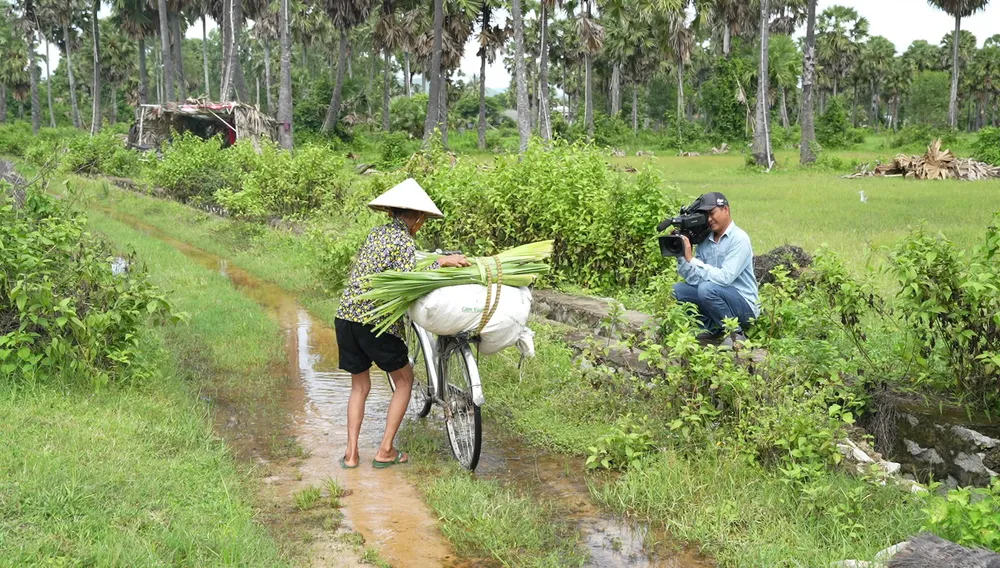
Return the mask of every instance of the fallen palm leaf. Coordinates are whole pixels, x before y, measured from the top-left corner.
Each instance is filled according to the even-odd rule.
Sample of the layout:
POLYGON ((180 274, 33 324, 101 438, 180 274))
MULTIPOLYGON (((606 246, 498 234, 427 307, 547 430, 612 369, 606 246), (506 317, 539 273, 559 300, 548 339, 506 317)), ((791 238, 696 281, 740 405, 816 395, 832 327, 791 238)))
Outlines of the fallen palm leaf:
POLYGON ((899 153, 889 164, 879 164, 872 168, 870 164, 862 164, 854 174, 844 177, 851 178, 874 177, 901 177, 920 179, 956 179, 973 181, 1000 178, 1000 168, 970 159, 959 159, 949 150, 941 150, 941 139, 937 139, 928 148, 928 152, 921 156, 907 156, 899 153))

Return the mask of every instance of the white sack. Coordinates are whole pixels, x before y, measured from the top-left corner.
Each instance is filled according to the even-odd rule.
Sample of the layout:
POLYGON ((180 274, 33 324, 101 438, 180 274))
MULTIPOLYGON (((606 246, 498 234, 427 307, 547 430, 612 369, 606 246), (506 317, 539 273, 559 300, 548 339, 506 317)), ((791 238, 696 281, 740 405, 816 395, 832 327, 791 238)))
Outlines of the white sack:
MULTIPOLYGON (((423 328, 437 335, 455 335, 462 332, 473 332, 479 327, 486 304, 487 286, 472 284, 440 288, 415 301, 408 310, 411 320, 423 328)), ((492 354, 520 342, 519 348, 533 352, 532 334, 526 327, 532 300, 531 291, 526 287, 501 286, 499 303, 494 313, 480 334, 481 339, 479 350, 484 355, 492 354)), ((492 285, 491 305, 494 301, 497 287, 492 285)))

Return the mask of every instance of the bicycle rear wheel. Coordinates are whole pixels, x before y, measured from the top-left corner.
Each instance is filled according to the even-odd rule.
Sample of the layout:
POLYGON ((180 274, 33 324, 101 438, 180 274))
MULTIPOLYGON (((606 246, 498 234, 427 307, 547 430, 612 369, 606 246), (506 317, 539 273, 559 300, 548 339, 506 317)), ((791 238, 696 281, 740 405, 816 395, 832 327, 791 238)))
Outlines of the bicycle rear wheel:
POLYGON ((475 365, 470 348, 466 345, 451 352, 446 362, 445 371, 445 384, 447 389, 446 408, 446 426, 451 447, 455 457, 464 468, 474 470, 478 464, 480 456, 482 439, 482 425, 480 408, 474 404, 472 394, 472 384, 469 365, 475 365))
MULTIPOLYGON (((432 404, 432 399, 429 381, 429 364, 424 352, 422 344, 414 326, 412 324, 406 328, 406 336, 405 340, 408 348, 409 360, 413 368, 414 379, 408 409, 418 417, 424 417, 428 415, 432 404)), ((391 390, 395 392, 395 384, 390 374, 386 373, 391 390)))

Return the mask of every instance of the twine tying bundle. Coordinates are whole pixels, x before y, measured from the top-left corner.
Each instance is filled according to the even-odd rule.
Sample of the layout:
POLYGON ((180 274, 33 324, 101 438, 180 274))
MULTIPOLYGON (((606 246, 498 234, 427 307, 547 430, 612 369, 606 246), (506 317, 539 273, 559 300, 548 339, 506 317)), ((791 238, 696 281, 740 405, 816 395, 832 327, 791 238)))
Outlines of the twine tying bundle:
POLYGON ((503 270, 501 261, 498 256, 489 257, 494 261, 497 273, 495 279, 489 265, 484 258, 474 258, 486 282, 487 294, 482 317, 479 325, 474 335, 479 335, 485 327, 494 314, 499 304, 502 287, 503 277, 503 270), (496 295, 494 299, 492 292, 494 284, 496 288, 496 295))

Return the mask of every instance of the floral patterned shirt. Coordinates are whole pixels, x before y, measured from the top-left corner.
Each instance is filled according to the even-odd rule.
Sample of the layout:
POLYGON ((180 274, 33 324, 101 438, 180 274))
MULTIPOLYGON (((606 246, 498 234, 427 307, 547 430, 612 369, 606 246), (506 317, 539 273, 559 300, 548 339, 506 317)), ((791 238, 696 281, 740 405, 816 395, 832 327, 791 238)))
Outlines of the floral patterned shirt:
MULTIPOLYGON (((405 223, 399 219, 394 219, 389 223, 372 229, 358 253, 356 261, 344 290, 336 318, 358 323, 365 323, 364 316, 376 306, 373 301, 359 298, 368 288, 365 282, 366 276, 391 270, 402 271, 412 271, 416 264, 416 250, 414 241, 405 223)), ((386 331, 400 338, 405 338, 404 320, 399 320, 386 331)), ((377 326, 379 321, 371 321, 371 325, 377 326)), ((436 263, 430 268, 436 268, 436 263)))

